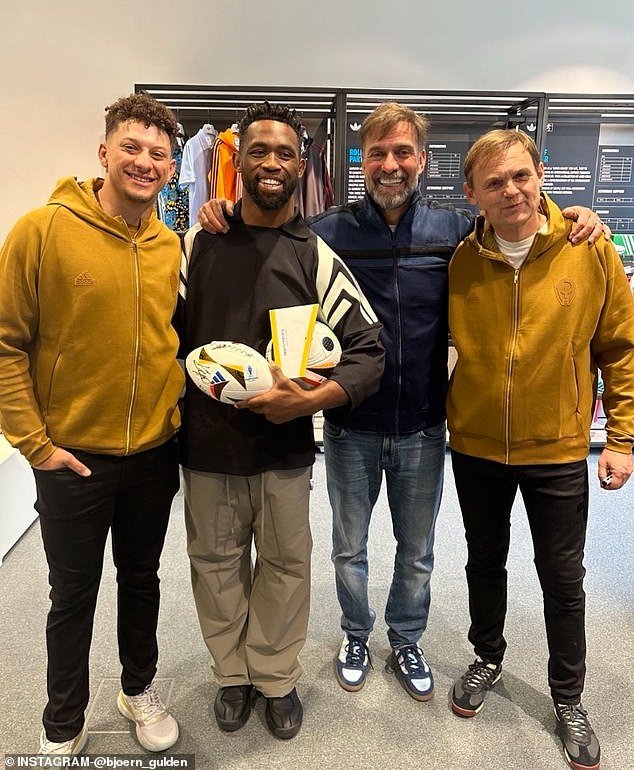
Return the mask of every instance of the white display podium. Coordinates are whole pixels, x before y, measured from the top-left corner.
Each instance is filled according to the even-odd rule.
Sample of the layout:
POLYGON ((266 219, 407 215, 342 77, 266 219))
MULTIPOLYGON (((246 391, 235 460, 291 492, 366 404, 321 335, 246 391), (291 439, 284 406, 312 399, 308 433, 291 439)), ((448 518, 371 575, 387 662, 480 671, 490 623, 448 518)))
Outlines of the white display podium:
POLYGON ((34 508, 34 502, 36 498, 35 481, 29 465, 19 452, 9 445, 4 436, 0 435, 0 565, 8 552, 37 518, 37 513, 34 508))

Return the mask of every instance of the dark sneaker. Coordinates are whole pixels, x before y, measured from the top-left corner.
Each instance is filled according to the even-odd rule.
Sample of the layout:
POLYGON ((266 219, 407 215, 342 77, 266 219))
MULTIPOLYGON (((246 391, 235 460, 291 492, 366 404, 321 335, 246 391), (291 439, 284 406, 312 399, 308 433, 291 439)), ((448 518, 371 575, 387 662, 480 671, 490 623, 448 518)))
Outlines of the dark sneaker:
POLYGON ((214 713, 220 729, 226 732, 233 732, 244 726, 250 715, 256 696, 256 692, 252 685, 221 687, 218 691, 214 704, 214 713))
POLYGON ((265 718, 268 727, 274 736, 281 739, 289 739, 294 737, 300 730, 303 718, 303 709, 295 688, 288 695, 281 697, 266 698, 265 718))
POLYGON ((455 682, 453 689, 451 706, 454 713, 462 717, 473 717, 481 710, 487 691, 500 680, 503 665, 489 662, 477 658, 460 679, 455 682))
POLYGON ((413 698, 419 701, 427 701, 433 697, 434 685, 432 672, 425 659, 423 652, 416 644, 401 647, 393 650, 386 663, 386 671, 395 673, 397 678, 407 693, 413 698))
POLYGON ((369 668, 372 664, 367 644, 364 640, 350 635, 345 635, 341 647, 336 663, 336 676, 339 684, 344 690, 352 692, 360 690, 365 683, 369 668))
POLYGON ((580 703, 576 705, 559 704, 555 703, 554 708, 557 724, 557 732, 562 742, 566 758, 572 770, 597 770, 600 766, 600 747, 596 736, 590 724, 586 711, 580 703))

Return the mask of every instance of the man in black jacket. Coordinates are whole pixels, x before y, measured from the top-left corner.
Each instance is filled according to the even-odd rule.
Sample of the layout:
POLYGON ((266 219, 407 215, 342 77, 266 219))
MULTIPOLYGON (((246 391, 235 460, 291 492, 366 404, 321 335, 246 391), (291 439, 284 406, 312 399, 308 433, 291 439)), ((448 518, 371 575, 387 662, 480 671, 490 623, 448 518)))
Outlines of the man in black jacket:
POLYGON ((300 155, 301 123, 293 111, 266 103, 250 107, 240 125, 240 149, 234 160, 243 180, 244 194, 233 215, 229 235, 213 236, 196 226, 186 236, 179 325, 182 354, 212 340, 235 340, 264 352, 271 335, 269 310, 318 303, 320 318, 332 327, 342 343, 343 355, 329 380, 308 392, 273 367, 275 383, 271 391, 234 406, 213 402, 188 381, 185 400, 181 459, 184 467, 186 518, 194 594, 202 632, 212 656, 212 667, 220 687, 214 706, 217 722, 224 731, 238 730, 248 719, 257 690, 266 698, 266 721, 277 738, 292 738, 301 727, 302 709, 295 686, 301 672, 298 655, 306 639, 309 605, 311 539, 308 515, 309 470, 315 458, 311 414, 328 407, 357 406, 377 389, 383 370, 383 350, 379 340, 380 324, 346 267, 294 212, 293 193, 305 164, 300 155), (258 550, 255 566, 250 565, 252 540, 258 550))

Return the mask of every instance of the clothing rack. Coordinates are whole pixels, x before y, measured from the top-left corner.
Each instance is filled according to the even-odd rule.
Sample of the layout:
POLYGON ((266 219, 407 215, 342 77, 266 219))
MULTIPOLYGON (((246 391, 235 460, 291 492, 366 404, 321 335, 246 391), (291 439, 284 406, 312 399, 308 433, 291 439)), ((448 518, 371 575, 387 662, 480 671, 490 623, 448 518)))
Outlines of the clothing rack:
POLYGON ((179 119, 212 122, 215 115, 229 122, 239 118, 250 103, 265 100, 287 104, 296 109, 304 121, 324 124, 325 139, 323 143, 329 162, 336 203, 344 203, 347 197, 349 172, 351 167, 349 150, 354 149, 354 130, 377 105, 386 100, 397 101, 429 116, 433 131, 449 126, 479 133, 494 128, 519 128, 528 126, 542 154, 548 145, 547 135, 554 122, 575 125, 606 122, 623 126, 634 125, 634 94, 575 94, 514 91, 451 91, 406 89, 310 88, 275 86, 227 86, 180 84, 136 84, 135 92, 146 92, 175 111, 179 119))

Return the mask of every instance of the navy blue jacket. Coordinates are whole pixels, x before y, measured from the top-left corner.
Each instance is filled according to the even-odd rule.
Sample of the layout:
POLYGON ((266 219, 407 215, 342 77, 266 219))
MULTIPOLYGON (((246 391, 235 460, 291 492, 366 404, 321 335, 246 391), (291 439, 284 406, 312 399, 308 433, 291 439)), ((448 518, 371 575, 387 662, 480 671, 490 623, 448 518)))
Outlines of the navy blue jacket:
POLYGON ((472 220, 466 212, 423 199, 418 192, 413 196, 409 207, 393 232, 368 194, 351 205, 332 208, 309 221, 310 226, 344 261, 355 277, 383 326, 381 337, 386 353, 385 369, 379 391, 355 408, 343 407, 327 411, 325 416, 333 424, 357 430, 396 434, 411 433, 441 423, 445 418, 445 399, 447 384, 448 313, 448 263, 456 247, 472 228, 472 220))

